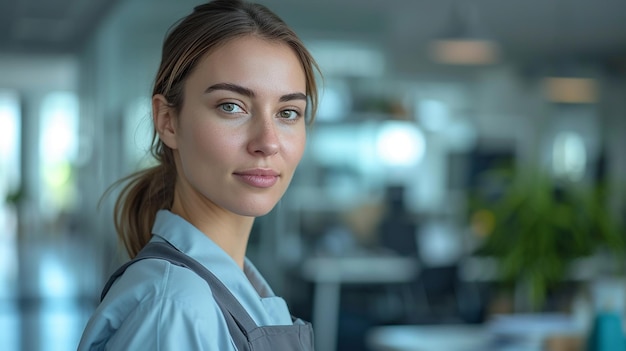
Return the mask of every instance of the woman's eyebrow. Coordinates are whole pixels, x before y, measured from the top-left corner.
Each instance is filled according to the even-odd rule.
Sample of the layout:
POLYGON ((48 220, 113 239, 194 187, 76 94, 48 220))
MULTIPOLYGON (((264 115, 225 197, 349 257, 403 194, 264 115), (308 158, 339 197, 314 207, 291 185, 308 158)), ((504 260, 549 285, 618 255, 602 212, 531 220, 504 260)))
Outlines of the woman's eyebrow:
POLYGON ((205 91, 205 93, 209 93, 218 90, 225 90, 237 93, 251 98, 255 96, 255 93, 251 90, 242 86, 236 85, 237 84, 225 83, 218 83, 208 87, 205 91))
MULTIPOLYGON (((242 86, 236 84, 228 83, 218 83, 208 87, 205 91, 205 93, 209 93, 218 90, 224 90, 229 91, 252 98, 256 95, 252 90, 242 86)), ((282 95, 279 99, 280 102, 286 102, 296 100, 302 100, 306 101, 307 99, 306 95, 302 93, 298 92, 299 93, 293 93, 282 95)))
POLYGON ((306 101, 307 99, 306 95, 302 93, 290 93, 292 94, 287 94, 280 97, 279 101, 282 102, 286 102, 294 100, 302 100, 306 101))

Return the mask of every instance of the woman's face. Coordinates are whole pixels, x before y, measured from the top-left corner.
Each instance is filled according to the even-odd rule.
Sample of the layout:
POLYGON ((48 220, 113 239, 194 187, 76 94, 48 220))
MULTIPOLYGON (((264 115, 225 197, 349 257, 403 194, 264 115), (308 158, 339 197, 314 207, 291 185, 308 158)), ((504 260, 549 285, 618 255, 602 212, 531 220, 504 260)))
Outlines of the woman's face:
POLYGON ((244 36, 230 41, 207 54, 190 75, 184 85, 184 102, 179 114, 170 120, 170 132, 159 130, 162 140, 174 150, 179 175, 176 187, 177 194, 183 203, 195 205, 199 203, 229 211, 243 216, 257 216, 266 214, 274 207, 284 193, 304 152, 306 137, 304 114, 306 106, 306 78, 301 64, 295 53, 285 44, 252 36, 244 36))

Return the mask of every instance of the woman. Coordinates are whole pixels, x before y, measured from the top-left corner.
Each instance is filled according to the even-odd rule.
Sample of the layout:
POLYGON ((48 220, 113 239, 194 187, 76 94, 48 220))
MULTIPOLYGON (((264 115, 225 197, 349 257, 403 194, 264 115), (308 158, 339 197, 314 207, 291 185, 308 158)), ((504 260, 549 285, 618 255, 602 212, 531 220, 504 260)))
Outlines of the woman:
POLYGON ((162 59, 153 90, 152 106, 155 131, 152 152, 159 165, 130 176, 116 203, 115 214, 116 228, 133 261, 114 274, 103 294, 104 298, 87 325, 79 346, 83 350, 313 350, 311 324, 292 318, 283 299, 276 296, 260 274, 244 256, 254 217, 267 214, 283 195, 304 152, 306 133, 305 113, 314 116, 317 103, 314 60, 294 33, 275 15, 263 6, 239 1, 218 0, 197 7, 173 29, 164 42, 162 59))

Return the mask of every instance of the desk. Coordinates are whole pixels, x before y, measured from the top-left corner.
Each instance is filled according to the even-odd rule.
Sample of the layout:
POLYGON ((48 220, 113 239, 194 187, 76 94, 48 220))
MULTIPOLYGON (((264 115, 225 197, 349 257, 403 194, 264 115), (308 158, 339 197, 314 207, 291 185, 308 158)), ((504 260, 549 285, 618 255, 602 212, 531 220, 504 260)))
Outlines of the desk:
POLYGON ((394 326, 378 327, 371 330, 367 335, 367 345, 374 351, 491 351, 488 347, 489 343, 488 333, 484 327, 479 325, 431 325, 417 326, 407 325, 405 326, 394 326))
MULTIPOLYGON (((556 314, 498 315, 491 322, 481 325, 405 325, 376 327, 369 331, 366 338, 367 345, 373 351, 513 351, 541 351, 546 349, 546 341, 555 340, 560 337, 581 339, 585 332, 569 316, 556 314)), ((563 350, 563 348, 552 348, 551 350, 563 350)), ((583 349, 571 347, 567 350, 583 349)))
POLYGON ((332 351, 336 349, 339 316, 341 289, 341 284, 375 284, 408 283, 414 280, 418 272, 418 262, 412 258, 393 256, 367 255, 355 257, 317 257, 308 259, 303 263, 302 272, 304 278, 314 283, 313 312, 313 325, 315 332, 315 342, 317 350, 332 351))

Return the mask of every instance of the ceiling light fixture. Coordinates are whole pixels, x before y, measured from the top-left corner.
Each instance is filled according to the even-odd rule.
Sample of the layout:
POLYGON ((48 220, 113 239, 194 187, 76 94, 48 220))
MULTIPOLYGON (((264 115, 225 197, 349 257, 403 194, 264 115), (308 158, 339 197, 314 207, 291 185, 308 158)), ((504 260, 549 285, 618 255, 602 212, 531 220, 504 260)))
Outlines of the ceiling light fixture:
POLYGON ((435 39, 430 44, 429 49, 429 53, 431 57, 435 62, 443 64, 464 65, 482 65, 493 64, 499 60, 499 49, 498 44, 487 35, 481 20, 479 19, 478 12, 469 0, 464 0, 465 7, 461 8, 460 3, 456 2, 452 5, 448 30, 443 36, 435 39))
POLYGON ((598 89, 596 80, 591 78, 557 77, 545 77, 543 81, 544 92, 547 99, 552 102, 561 103, 595 103, 598 99, 598 89))
MULTIPOLYGON (((565 52, 561 57, 554 59, 547 63, 543 63, 545 72, 541 81, 542 92, 546 100, 553 103, 570 104, 591 104, 596 103, 599 99, 599 81, 593 77, 599 76, 599 69, 598 64, 592 61, 585 60, 572 53, 565 52)), ((551 35, 554 47, 559 47, 559 30, 566 27, 570 23, 565 19, 570 18, 572 14, 568 12, 568 2, 565 0, 559 0, 554 12, 552 22, 554 23, 553 32, 551 35)))

